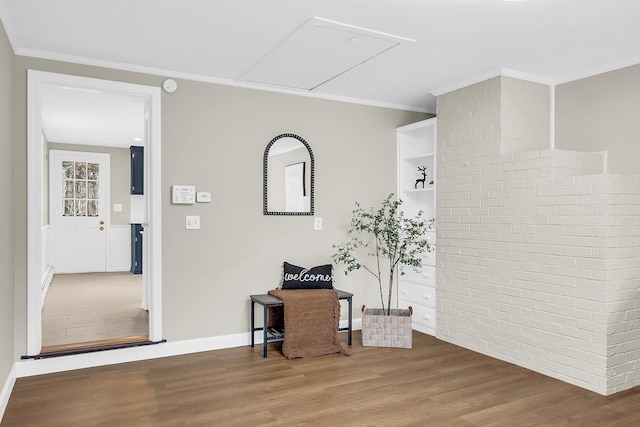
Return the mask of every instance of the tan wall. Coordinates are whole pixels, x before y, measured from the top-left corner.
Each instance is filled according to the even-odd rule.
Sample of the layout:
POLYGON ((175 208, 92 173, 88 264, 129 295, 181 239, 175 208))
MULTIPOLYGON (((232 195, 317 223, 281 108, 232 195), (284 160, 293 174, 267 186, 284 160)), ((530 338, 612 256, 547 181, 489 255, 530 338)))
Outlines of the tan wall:
MULTIPOLYGON (((162 173, 163 199, 163 317, 164 337, 171 341, 249 332, 249 294, 266 292, 279 284, 281 263, 287 260, 300 266, 329 263, 333 244, 344 239, 355 200, 367 206, 380 201, 395 189, 395 127, 424 119, 426 114, 414 113, 198 82, 179 80, 179 90, 173 94, 162 93, 162 173), (324 231, 313 231, 313 217, 262 216, 262 165, 264 149, 270 140, 281 133, 297 133, 310 144, 316 160, 316 215, 323 217, 324 231), (213 195, 211 204, 171 205, 169 196, 171 184, 190 184, 213 195), (185 215, 201 215, 201 230, 185 230, 185 215)), ((15 165, 26 165, 26 70, 32 69, 159 86, 161 77, 16 56, 16 144, 15 165)), ((26 295, 26 221, 21 219, 16 225, 19 280, 17 290, 18 354, 25 352, 26 295)), ((338 275, 336 286, 355 293, 354 307, 376 304, 376 288, 364 274, 338 275)), ((16 206, 17 215, 26 219, 26 185, 20 179, 16 186, 19 196, 16 206)))
POLYGON ((110 204, 109 209, 111 209, 110 215, 111 225, 125 225, 129 224, 130 193, 130 153, 129 148, 102 147, 82 145, 53 143, 49 143, 49 149, 86 152, 91 152, 108 153, 110 156, 110 204), (122 212, 113 212, 112 208, 115 203, 123 204, 123 208, 122 212))
POLYGON ((3 387, 14 363, 14 338, 16 334, 14 316, 14 232, 14 214, 13 205, 14 193, 13 130, 13 83, 14 79, 13 68, 14 59, 12 50, 3 27, 0 24, 0 192, 2 199, 0 206, 0 388, 3 387))
POLYGON ((608 173, 640 173, 640 64, 625 68, 556 86, 556 136, 555 144, 556 148, 581 151, 599 151, 608 150, 608 173))

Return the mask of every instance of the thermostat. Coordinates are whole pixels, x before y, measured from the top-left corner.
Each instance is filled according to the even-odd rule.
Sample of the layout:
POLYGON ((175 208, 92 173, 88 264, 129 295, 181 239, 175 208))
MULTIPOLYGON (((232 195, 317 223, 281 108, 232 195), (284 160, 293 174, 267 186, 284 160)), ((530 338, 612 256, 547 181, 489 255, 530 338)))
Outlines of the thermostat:
POLYGON ((195 190, 195 186, 183 185, 172 185, 172 204, 191 204, 195 203, 195 196, 196 192, 195 190))

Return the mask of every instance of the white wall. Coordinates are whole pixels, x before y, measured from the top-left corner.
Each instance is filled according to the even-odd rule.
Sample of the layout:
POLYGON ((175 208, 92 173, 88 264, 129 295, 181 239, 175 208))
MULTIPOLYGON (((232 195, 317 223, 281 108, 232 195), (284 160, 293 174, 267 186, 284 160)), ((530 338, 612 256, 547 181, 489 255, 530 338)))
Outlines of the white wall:
MULTIPOLYGON (((601 154, 558 150, 540 149, 541 135, 548 134, 548 122, 542 123, 543 131, 517 122, 526 117, 510 114, 512 108, 518 109, 517 100, 529 97, 504 93, 530 91, 544 93, 548 88, 503 78, 497 78, 438 97, 437 276, 438 326, 437 337, 543 373, 603 394, 608 394, 640 384, 639 356, 640 296, 638 289, 640 270, 640 175, 602 175, 603 159, 601 154), (502 132, 507 128, 522 129, 520 150, 509 154, 501 154, 504 141, 512 151, 513 145, 502 132), (478 126, 469 125, 468 116, 476 118, 478 126)), ((533 117, 548 114, 549 106, 539 102, 540 111, 533 117)))
POLYGON ((131 225, 111 225, 109 228, 109 241, 107 245, 108 256, 106 268, 108 272, 129 271, 131 267, 131 225))

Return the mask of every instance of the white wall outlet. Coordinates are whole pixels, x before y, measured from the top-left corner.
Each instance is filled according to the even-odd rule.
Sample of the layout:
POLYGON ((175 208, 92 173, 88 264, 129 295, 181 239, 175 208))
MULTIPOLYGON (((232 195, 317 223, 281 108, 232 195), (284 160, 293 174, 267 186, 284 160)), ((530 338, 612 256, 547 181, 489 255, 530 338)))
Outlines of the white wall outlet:
POLYGON ((186 229, 189 230, 200 229, 200 217, 198 216, 186 216, 186 229))
POLYGON ((314 220, 314 230, 322 230, 322 218, 320 217, 315 217, 314 220))

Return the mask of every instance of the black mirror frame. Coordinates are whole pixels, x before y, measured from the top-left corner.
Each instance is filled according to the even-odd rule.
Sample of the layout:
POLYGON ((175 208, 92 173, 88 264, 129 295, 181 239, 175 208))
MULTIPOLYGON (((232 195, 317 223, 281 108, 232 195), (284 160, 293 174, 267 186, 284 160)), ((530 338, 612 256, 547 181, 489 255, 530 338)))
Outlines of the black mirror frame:
POLYGON ((297 135, 288 133, 279 135, 272 139, 268 144, 264 152, 263 167, 263 215, 302 216, 309 216, 314 215, 314 179, 315 165, 313 152, 309 144, 301 137, 297 135), (269 211, 268 208, 268 156, 271 146, 278 140, 286 137, 295 138, 301 142, 306 148, 310 156, 310 162, 311 166, 310 173, 310 212, 291 212, 269 211))

